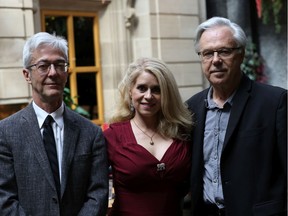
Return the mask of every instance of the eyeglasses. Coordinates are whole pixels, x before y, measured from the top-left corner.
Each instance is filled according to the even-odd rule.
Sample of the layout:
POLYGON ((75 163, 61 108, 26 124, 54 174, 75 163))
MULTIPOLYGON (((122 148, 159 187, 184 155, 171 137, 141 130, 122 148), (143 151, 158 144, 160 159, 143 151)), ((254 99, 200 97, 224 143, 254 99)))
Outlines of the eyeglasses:
POLYGON ((68 69, 69 64, 65 62, 57 62, 53 63, 47 62, 39 62, 35 64, 33 64, 27 67, 27 69, 30 69, 32 67, 36 67, 37 71, 42 75, 46 74, 50 71, 52 64, 57 73, 66 73, 68 69))
POLYGON ((211 60, 214 56, 215 51, 221 59, 225 59, 230 58, 235 50, 238 50, 242 48, 240 47, 236 47, 234 48, 223 48, 216 50, 205 50, 202 52, 198 52, 198 54, 201 59, 201 60, 206 61, 211 60))

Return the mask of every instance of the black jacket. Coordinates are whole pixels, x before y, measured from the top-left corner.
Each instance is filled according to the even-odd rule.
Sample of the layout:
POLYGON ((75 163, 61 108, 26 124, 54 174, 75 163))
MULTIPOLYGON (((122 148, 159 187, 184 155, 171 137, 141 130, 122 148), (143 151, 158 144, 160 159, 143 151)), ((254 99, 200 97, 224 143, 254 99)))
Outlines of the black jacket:
MULTIPOLYGON (((227 216, 265 216, 278 214, 287 211, 287 105, 287 90, 277 87, 266 85, 252 81, 244 75, 239 88, 234 97, 227 129, 220 163, 224 197, 227 216)), ((203 161, 203 144, 206 110, 204 100, 207 98, 208 88, 190 98, 187 103, 194 114, 196 125, 192 135, 193 142, 192 151, 191 198, 192 196, 192 215, 196 216, 201 215, 199 208, 203 195, 203 188, 202 181, 204 168, 203 161)))

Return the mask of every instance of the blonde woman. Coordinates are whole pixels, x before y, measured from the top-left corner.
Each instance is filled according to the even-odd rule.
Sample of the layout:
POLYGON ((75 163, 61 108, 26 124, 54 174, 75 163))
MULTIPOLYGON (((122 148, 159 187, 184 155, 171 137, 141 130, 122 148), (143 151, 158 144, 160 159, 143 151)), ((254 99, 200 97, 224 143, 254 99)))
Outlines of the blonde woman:
POLYGON ((165 63, 160 60, 153 58, 141 58, 129 65, 127 72, 123 79, 119 85, 120 99, 115 113, 110 122, 110 127, 104 133, 105 138, 108 146, 108 155, 110 164, 112 168, 114 186, 115 190, 115 200, 110 215, 115 216, 175 216, 182 215, 181 206, 182 199, 186 193, 187 185, 191 163, 191 158, 189 138, 192 128, 192 119, 191 114, 183 103, 180 96, 175 79, 165 63))

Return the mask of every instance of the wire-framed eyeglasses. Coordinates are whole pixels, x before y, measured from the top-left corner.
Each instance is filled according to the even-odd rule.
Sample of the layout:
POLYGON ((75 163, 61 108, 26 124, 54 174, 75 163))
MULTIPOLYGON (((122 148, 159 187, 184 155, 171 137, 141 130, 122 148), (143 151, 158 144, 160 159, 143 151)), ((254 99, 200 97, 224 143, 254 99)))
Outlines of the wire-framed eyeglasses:
POLYGON ((238 50, 242 48, 240 47, 234 47, 230 48, 223 48, 215 50, 205 50, 201 52, 198 52, 199 57, 204 61, 207 61, 211 60, 214 56, 215 51, 220 58, 222 59, 226 59, 231 57, 235 50, 238 50))
POLYGON ((47 62, 40 62, 33 64, 27 67, 27 69, 29 69, 33 67, 36 67, 36 70, 42 75, 46 74, 50 71, 52 64, 54 68, 54 70, 58 73, 66 73, 68 70, 69 64, 66 62, 53 62, 55 63, 47 62))

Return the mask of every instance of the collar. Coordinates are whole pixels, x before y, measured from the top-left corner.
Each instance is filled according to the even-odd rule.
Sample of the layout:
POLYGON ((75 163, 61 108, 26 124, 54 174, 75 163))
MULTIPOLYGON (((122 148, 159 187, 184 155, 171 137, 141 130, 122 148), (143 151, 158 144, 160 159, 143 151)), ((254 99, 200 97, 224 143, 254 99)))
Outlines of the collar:
POLYGON ((64 104, 62 103, 60 107, 55 111, 52 113, 48 113, 42 109, 33 101, 32 104, 36 114, 39 126, 39 128, 42 128, 44 122, 47 116, 50 115, 52 116, 58 127, 60 127, 62 130, 64 126, 63 114, 64 112, 64 104))
MULTIPOLYGON (((209 89, 207 97, 207 99, 205 99, 205 104, 206 108, 211 109, 219 108, 217 104, 213 101, 213 90, 212 85, 209 89)), ((230 97, 224 102, 224 106, 223 107, 227 106, 228 105, 232 106, 233 102, 233 98, 236 92, 235 90, 230 97)))

